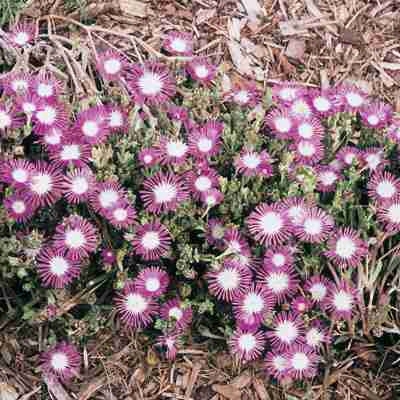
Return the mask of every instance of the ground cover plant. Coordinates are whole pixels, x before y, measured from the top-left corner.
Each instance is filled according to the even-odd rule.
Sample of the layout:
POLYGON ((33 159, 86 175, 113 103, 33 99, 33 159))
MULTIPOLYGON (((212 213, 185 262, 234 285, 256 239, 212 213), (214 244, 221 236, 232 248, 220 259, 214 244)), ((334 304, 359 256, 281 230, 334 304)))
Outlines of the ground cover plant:
POLYGON ((332 354, 339 357, 343 344, 363 336, 372 342, 383 335, 388 342, 399 329, 395 307, 398 281, 398 232, 400 228, 400 207, 397 146, 400 139, 400 123, 390 107, 350 83, 318 91, 288 81, 264 89, 248 82, 229 87, 219 78, 218 67, 206 58, 192 57, 194 42, 188 33, 170 32, 162 44, 169 64, 154 60, 133 63, 116 49, 95 46, 88 66, 100 91, 98 95, 77 100, 73 92, 80 84, 72 79, 72 86, 64 85, 44 67, 34 72, 20 61, 43 43, 36 25, 21 23, 9 31, 4 40, 19 61, 3 78, 0 124, 2 135, 2 230, 1 249, 3 282, 24 292, 17 310, 29 325, 39 318, 51 319, 48 346, 37 365, 46 377, 67 383, 77 375, 82 361, 80 337, 95 335, 102 325, 111 324, 130 335, 141 331, 151 339, 151 344, 168 359, 173 360, 187 340, 198 340, 198 332, 205 328, 224 338, 236 361, 243 364, 263 358, 266 378, 284 387, 309 385, 323 377, 324 364, 332 354), (91 293, 91 310, 75 310, 85 322, 82 335, 74 335, 74 322, 58 305, 61 299, 83 291, 91 293))

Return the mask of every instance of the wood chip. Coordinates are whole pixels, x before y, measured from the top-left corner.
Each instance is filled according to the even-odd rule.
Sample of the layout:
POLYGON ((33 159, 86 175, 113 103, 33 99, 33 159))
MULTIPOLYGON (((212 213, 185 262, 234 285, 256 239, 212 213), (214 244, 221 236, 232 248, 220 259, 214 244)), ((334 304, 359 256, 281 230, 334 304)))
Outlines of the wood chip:
POLYGON ((244 53, 240 44, 234 41, 229 41, 228 44, 228 48, 233 62, 238 71, 242 74, 247 75, 252 75, 252 70, 250 62, 250 60, 244 53))
POLYGON ((239 376, 235 377, 231 382, 231 386, 232 385, 238 389, 240 389, 249 386, 250 383, 252 379, 249 373, 248 372, 244 372, 239 376))
POLYGON ((211 8, 209 9, 201 9, 196 12, 195 19, 197 25, 201 25, 204 22, 209 20, 215 16, 217 11, 216 8, 211 8))
POLYGON ((243 5, 248 16, 250 21, 254 23, 255 22, 259 23, 259 16, 262 15, 263 10, 258 0, 240 0, 243 5))
POLYGON ((214 384, 213 386, 212 384, 212 389, 216 392, 221 395, 225 398, 229 400, 240 400, 241 398, 241 391, 234 386, 232 385, 226 385, 214 384))
POLYGON ((357 47, 363 47, 365 44, 364 40, 360 32, 344 28, 343 27, 340 31, 339 39, 342 43, 349 44, 350 44, 357 47))
MULTIPOLYGON (((57 400, 72 400, 72 399, 61 384, 54 379, 45 374, 43 377, 43 379, 46 384, 49 391, 54 397, 57 400)), ((84 399, 80 397, 79 396, 79 400, 84 400, 88 398, 88 397, 84 399)))
POLYGON ((199 374, 201 370, 202 365, 199 363, 195 363, 192 370, 188 384, 186 388, 185 395, 185 400, 189 400, 191 396, 194 386, 197 380, 199 374))
POLYGON ((149 5, 142 1, 132 0, 118 0, 119 2, 119 6, 123 14, 130 17, 131 16, 137 17, 144 18, 150 15, 151 13, 149 5))
POLYGON ((306 47, 306 44, 304 40, 300 39, 296 39, 292 38, 294 39, 290 39, 287 47, 285 53, 288 57, 296 60, 303 61, 306 47))
POLYGON ((258 378, 254 378, 253 381, 253 385, 254 389, 258 396, 260 400, 271 400, 271 398, 268 393, 262 380, 258 378))

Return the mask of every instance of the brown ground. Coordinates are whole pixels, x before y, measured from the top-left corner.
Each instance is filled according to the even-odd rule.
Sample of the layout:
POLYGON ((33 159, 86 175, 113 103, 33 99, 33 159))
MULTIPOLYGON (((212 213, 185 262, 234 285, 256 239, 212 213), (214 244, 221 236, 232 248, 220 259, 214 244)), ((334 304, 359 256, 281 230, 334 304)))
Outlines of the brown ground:
MULTIPOLYGON (((96 20, 96 24, 110 31, 97 33, 108 42, 129 54, 132 59, 160 56, 159 51, 162 34, 169 29, 189 30, 194 33, 198 46, 198 54, 211 56, 217 63, 222 63, 224 72, 236 81, 247 76, 257 79, 261 85, 277 80, 295 80, 314 85, 326 85, 331 81, 356 80, 370 91, 395 103, 399 110, 400 58, 400 5, 398 1, 322 0, 265 0, 261 6, 254 0, 188 0, 174 1, 170 0, 145 2, 132 0, 74 1, 87 5, 80 10, 71 10, 72 1, 30 0, 24 14, 36 18, 50 13, 76 19, 96 20), (134 41, 123 35, 134 35, 134 41), (123 34, 111 35, 111 31, 123 34)), ((162 363, 154 352, 143 353, 144 346, 138 343, 139 338, 128 338, 106 329, 101 331, 96 341, 89 342, 84 349, 84 371, 71 387, 64 389, 60 386, 51 385, 53 395, 48 395, 37 368, 37 356, 48 328, 45 322, 33 331, 21 329, 18 321, 2 317, 0 321, 0 380, 9 384, 0 383, 0 400, 16 400, 15 389, 21 395, 20 400, 54 398, 58 400, 85 399, 148 400, 152 399, 213 400, 344 399, 387 400, 400 398, 394 391, 400 389, 400 376, 396 362, 400 356, 400 346, 394 347, 380 353, 364 344, 355 346, 345 362, 328 365, 322 384, 315 385, 311 392, 285 392, 272 385, 263 375, 261 365, 241 368, 233 364, 230 356, 222 352, 210 352, 206 345, 188 345, 173 364, 162 363)), ((79 29, 70 35, 72 39, 79 35, 79 29)), ((90 85, 83 84, 83 90, 90 91, 90 85)))

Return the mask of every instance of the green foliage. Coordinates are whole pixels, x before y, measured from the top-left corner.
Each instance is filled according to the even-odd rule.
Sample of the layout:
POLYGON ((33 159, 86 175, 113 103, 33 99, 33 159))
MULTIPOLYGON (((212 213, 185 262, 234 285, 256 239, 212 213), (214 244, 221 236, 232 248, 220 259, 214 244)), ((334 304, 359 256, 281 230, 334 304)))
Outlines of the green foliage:
POLYGON ((0 3, 0 26, 5 26, 3 25, 13 23, 14 20, 19 11, 22 9, 25 4, 27 0, 1 0, 0 3))

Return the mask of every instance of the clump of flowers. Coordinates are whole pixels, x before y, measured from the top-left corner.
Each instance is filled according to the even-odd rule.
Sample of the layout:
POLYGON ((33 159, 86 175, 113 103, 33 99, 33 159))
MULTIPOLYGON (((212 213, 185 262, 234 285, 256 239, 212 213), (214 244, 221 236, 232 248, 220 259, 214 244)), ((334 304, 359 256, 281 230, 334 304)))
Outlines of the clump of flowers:
MULTIPOLYGON (((381 253, 385 243, 400 232, 400 180, 397 162, 400 125, 390 106, 377 101, 351 83, 319 91, 285 81, 267 89, 274 103, 268 107, 263 92, 255 82, 239 84, 226 93, 221 93, 217 67, 209 57, 192 57, 194 44, 191 34, 173 31, 164 36, 163 51, 179 59, 180 69, 153 60, 136 65, 114 50, 100 51, 92 64, 105 84, 121 90, 121 98, 68 104, 62 94, 67 90, 50 74, 13 73, 1 80, 0 127, 2 149, 0 179, 5 188, 1 196, 5 218, 14 231, 40 229, 44 234, 34 254, 34 265, 43 287, 74 292, 74 286, 104 270, 115 290, 113 307, 124 330, 161 330, 155 344, 172 361, 179 353, 193 322, 196 326, 205 314, 220 317, 229 328, 221 327, 233 356, 242 364, 264 357, 266 374, 283 384, 309 380, 317 376, 323 364, 323 346, 331 346, 334 338, 346 324, 358 324, 369 334, 363 302, 367 293, 371 305, 377 295, 368 264, 380 254, 382 263, 393 251, 381 253), (17 155, 14 151, 26 138, 26 134, 34 144, 17 155), (181 83, 185 90, 176 90, 181 83)), ((42 372, 66 382, 79 372, 80 357, 74 345, 61 342, 42 356, 42 372)), ((36 34, 30 25, 19 25, 7 35, 14 47, 24 49, 35 44, 36 34)), ((390 295, 385 280, 378 289, 390 295)))

